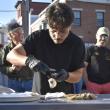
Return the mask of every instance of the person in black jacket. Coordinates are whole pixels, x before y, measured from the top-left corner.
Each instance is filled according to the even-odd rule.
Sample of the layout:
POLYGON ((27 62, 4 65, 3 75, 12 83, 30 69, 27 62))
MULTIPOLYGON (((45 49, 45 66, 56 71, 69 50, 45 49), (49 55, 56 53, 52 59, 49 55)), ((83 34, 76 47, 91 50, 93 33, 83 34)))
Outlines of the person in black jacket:
POLYGON ((34 32, 26 38, 24 42, 16 46, 7 56, 7 60, 15 65, 22 66, 26 66, 33 70, 34 71, 40 74, 41 84, 41 94, 44 94, 48 92, 59 92, 72 93, 73 91, 73 84, 74 82, 78 82, 81 78, 84 70, 84 63, 85 49, 83 41, 77 36, 70 31, 71 30, 71 26, 73 22, 73 13, 70 7, 67 5, 63 3, 57 3, 48 8, 46 12, 46 17, 48 24, 49 29, 45 30, 39 30, 34 32), (48 79, 50 78, 54 78, 57 82, 57 86, 54 88, 50 88, 49 86, 48 79))
POLYGON ((88 91, 96 94, 110 94, 110 50, 107 46, 108 42, 109 42, 109 38, 110 32, 108 28, 106 27, 101 27, 97 30, 96 35, 96 44, 91 46, 87 49, 86 61, 85 63, 87 66, 87 73, 85 74, 86 78, 85 76, 86 87, 88 91))
POLYGON ((24 66, 20 67, 22 66, 16 66, 8 62, 6 59, 7 54, 12 50, 15 46, 23 41, 24 33, 21 25, 20 25, 15 21, 12 20, 12 21, 7 24, 8 37, 9 37, 10 42, 4 46, 2 56, 2 69, 1 67, 2 73, 3 73, 8 76, 8 87, 16 91, 17 92, 31 91, 32 87, 33 72, 32 71, 29 67, 24 66))

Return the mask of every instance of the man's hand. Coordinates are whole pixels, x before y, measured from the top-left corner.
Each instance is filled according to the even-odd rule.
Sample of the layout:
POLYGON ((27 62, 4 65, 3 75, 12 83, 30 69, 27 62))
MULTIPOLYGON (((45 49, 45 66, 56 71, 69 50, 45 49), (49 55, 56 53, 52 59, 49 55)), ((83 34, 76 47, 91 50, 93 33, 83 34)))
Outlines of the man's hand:
POLYGON ((10 73, 11 72, 15 72, 20 71, 22 67, 13 65, 10 67, 9 68, 10 73))
POLYGON ((53 78, 59 82, 63 81, 68 79, 69 75, 69 74, 66 70, 62 69, 58 71, 54 71, 56 70, 50 72, 50 77, 53 78))
POLYGON ((66 70, 62 69, 58 71, 54 69, 49 68, 48 65, 47 65, 41 61, 37 59, 33 56, 29 56, 26 61, 25 63, 30 69, 35 71, 36 72, 40 72, 50 78, 54 78, 56 80, 60 82, 60 81, 64 81, 64 80, 68 79, 69 75, 69 74, 66 70))
POLYGON ((45 75, 47 75, 49 70, 49 69, 48 65, 47 65, 41 61, 37 59, 33 56, 29 56, 26 61, 25 63, 30 69, 35 71, 36 72, 40 72, 44 74, 45 75))

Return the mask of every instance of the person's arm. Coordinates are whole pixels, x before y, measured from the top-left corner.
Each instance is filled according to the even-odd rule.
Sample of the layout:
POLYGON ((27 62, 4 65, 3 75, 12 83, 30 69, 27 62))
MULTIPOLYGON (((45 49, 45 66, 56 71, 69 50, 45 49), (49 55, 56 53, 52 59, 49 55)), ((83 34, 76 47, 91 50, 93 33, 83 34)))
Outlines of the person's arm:
POLYGON ((84 72, 84 68, 79 68, 81 69, 78 69, 72 72, 69 72, 69 76, 67 80, 66 81, 71 83, 78 82, 79 82, 82 77, 84 72))
POLYGON ((19 44, 9 52, 7 56, 7 61, 8 61, 14 65, 17 66, 26 66, 30 68, 32 70, 36 72, 38 72, 39 70, 39 72, 44 74, 45 75, 49 75, 50 74, 49 70, 50 72, 50 68, 47 66, 49 65, 47 65, 43 62, 37 59, 32 55, 26 56, 26 52, 22 45, 23 44, 19 44))
POLYGON ((84 68, 83 67, 81 68, 76 70, 72 72, 69 72, 64 69, 56 70, 51 71, 50 77, 54 78, 55 79, 59 82, 64 81, 68 82, 73 83, 79 82, 84 72, 84 68))
POLYGON ((82 41, 78 43, 80 43, 80 47, 78 44, 75 49, 77 50, 73 50, 73 56, 71 60, 71 68, 73 68, 73 71, 71 72, 61 68, 60 70, 56 70, 54 74, 54 71, 52 76, 51 74, 52 77, 58 81, 66 81, 72 83, 74 83, 79 82, 83 75, 85 69, 84 65, 85 51, 85 47, 83 42, 82 41))
POLYGON ((14 65, 21 66, 25 66, 25 62, 27 58, 26 53, 22 45, 23 44, 19 44, 15 47, 8 53, 6 58, 7 60, 8 61, 14 65))
POLYGON ((85 48, 84 44, 82 40, 80 40, 79 45, 77 45, 75 49, 77 50, 73 50, 73 54, 74 52, 73 57, 71 60, 71 66, 73 66, 74 70, 75 71, 69 72, 69 76, 67 80, 65 80, 71 83, 75 83, 80 81, 84 73, 85 67, 84 63, 85 53, 85 48))
POLYGON ((11 63, 15 65, 22 66, 27 66, 31 69, 35 71, 39 71, 44 74, 50 77, 54 78, 59 81, 64 81, 65 79, 65 81, 73 83, 74 82, 78 82, 81 78, 84 71, 84 68, 81 68, 75 71, 71 72, 67 72, 66 70, 62 69, 58 71, 56 70, 53 72, 50 71, 48 66, 44 63, 38 60, 34 57, 32 56, 28 56, 27 58, 26 53, 22 45, 23 44, 19 44, 9 52, 7 56, 7 60, 11 63))
POLYGON ((87 68, 88 64, 89 63, 85 62, 85 68, 83 78, 85 83, 89 82, 88 81, 87 68))
MULTIPOLYGON (((52 74, 47 72, 48 70, 49 72, 47 65, 46 66, 43 62, 42 65, 40 62, 40 67, 37 60, 35 57, 30 57, 28 56, 27 58, 26 53, 22 45, 23 44, 19 44, 9 52, 7 56, 7 60, 11 63, 15 65, 22 66, 26 66, 26 65, 33 70, 38 71, 39 71, 39 66, 40 68, 44 68, 40 70, 43 74, 43 71, 45 71, 44 74, 49 75, 51 76, 49 77, 54 77, 50 75, 52 74)), ((60 79, 58 77, 58 80, 65 80, 68 82, 78 82, 82 76, 83 72, 83 68, 77 70, 73 72, 60 71, 54 72, 53 71, 53 75, 54 73, 58 73, 58 75, 64 74, 64 76, 61 76, 60 79)))
POLYGON ((85 70, 84 60, 85 54, 85 47, 83 41, 79 42, 81 43, 76 47, 75 53, 73 52, 74 53, 73 58, 71 61, 72 61, 71 65, 73 66, 73 69, 75 65, 76 69, 74 71, 70 72, 69 71, 69 76, 67 80, 65 80, 71 83, 74 83, 79 82, 83 75, 85 70))

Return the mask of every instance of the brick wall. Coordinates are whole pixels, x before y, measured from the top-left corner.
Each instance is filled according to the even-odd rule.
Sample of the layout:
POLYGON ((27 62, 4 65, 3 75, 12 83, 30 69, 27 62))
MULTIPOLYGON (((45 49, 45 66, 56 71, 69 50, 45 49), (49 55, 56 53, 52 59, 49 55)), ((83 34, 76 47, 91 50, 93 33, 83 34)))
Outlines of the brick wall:
POLYGON ((105 10, 104 15, 104 25, 108 27, 110 30, 110 4, 102 4, 98 3, 98 4, 96 3, 82 2, 77 1, 79 2, 70 1, 72 2, 68 2, 68 3, 71 7, 75 9, 76 8, 82 9, 81 14, 81 26, 74 26, 73 24, 72 29, 72 31, 79 36, 83 36, 82 38, 85 42, 89 42, 94 43, 95 41, 95 35, 98 28, 96 25, 96 10, 105 10))

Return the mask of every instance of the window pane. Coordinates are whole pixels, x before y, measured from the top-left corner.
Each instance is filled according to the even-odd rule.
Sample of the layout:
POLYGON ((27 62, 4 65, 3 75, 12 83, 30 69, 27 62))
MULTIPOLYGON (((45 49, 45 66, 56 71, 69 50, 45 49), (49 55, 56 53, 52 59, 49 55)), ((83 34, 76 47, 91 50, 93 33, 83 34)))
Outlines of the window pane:
POLYGON ((97 24, 95 24, 99 27, 104 26, 104 12, 97 12, 96 15, 96 20, 97 24))
POLYGON ((76 11, 75 13, 74 11, 74 17, 76 18, 80 18, 80 11, 76 11))
POLYGON ((47 29, 47 23, 45 21, 43 24, 43 29, 47 29))
POLYGON ((99 27, 104 26, 103 20, 97 20, 97 26, 99 27))
POLYGON ((97 19, 103 19, 103 13, 97 13, 97 19))
POLYGON ((73 25, 78 26, 82 25, 81 24, 81 11, 74 11, 74 16, 73 25))
POLYGON ((76 18, 75 20, 74 18, 74 25, 78 25, 79 27, 80 23, 80 19, 76 18))

